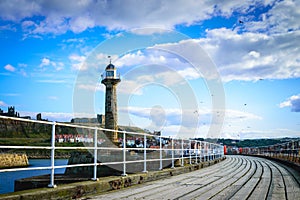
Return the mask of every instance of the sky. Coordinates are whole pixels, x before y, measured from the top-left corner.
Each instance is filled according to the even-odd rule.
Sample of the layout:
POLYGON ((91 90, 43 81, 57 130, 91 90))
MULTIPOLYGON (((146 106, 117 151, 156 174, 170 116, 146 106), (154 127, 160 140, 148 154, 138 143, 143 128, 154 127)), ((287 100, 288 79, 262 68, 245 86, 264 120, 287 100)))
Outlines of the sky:
POLYGON ((282 0, 221 1, 217 0, 179 0, 169 1, 155 0, 151 1, 121 0, 81 0, 77 1, 57 0, 1 0, 0 5, 0 108, 6 112, 8 106, 14 106, 21 116, 30 115, 34 120, 39 112, 45 120, 69 122, 73 117, 94 117, 98 114, 104 114, 105 86, 101 84, 101 76, 110 60, 116 67, 122 81, 117 85, 118 103, 118 125, 135 126, 152 131, 161 131, 163 135, 186 138, 195 137, 205 137, 240 139, 292 137, 300 137, 300 1, 282 0))

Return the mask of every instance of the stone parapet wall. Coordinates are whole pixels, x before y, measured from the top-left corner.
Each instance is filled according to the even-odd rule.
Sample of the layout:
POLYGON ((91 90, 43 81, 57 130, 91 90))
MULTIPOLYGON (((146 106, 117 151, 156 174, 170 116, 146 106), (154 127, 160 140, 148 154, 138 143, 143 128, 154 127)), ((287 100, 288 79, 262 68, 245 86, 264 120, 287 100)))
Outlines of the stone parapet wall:
POLYGON ((3 168, 23 167, 25 167, 29 165, 28 159, 26 155, 24 154, 0 154, 0 169, 3 168))

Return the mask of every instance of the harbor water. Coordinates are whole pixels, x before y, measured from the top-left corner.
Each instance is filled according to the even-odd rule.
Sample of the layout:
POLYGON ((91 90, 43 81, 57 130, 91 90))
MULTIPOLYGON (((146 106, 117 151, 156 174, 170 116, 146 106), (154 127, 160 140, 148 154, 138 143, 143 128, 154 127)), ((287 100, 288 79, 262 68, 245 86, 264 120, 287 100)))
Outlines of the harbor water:
MULTIPOLYGON (((21 171, 9 172, 0 172, 0 194, 11 193, 9 192, 14 192, 14 184, 15 180, 17 180, 30 177, 35 176, 50 174, 51 170, 31 170, 30 169, 30 168, 37 167, 46 167, 51 166, 51 160, 49 159, 29 159, 29 163, 30 165, 28 168, 29 170, 21 171)), ((66 165, 67 165, 68 161, 68 159, 55 159, 55 166, 66 165)), ((62 174, 65 172, 65 168, 55 169, 55 174, 62 174)))

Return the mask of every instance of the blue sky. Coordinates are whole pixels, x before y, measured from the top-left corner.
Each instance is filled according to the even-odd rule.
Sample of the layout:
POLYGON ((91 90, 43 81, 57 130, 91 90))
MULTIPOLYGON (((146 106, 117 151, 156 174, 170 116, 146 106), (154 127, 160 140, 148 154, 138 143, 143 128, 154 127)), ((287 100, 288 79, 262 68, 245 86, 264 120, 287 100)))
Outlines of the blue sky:
POLYGON ((120 74, 122 80, 118 87, 119 124, 137 126, 151 130, 161 130, 164 135, 176 135, 180 137, 218 137, 244 139, 251 138, 300 137, 300 31, 299 14, 300 2, 291 0, 279 1, 273 0, 263 1, 186 1, 182 0, 168 1, 120 1, 96 1, 92 0, 72 1, 53 1, 1 0, 0 5, 0 41, 1 45, 0 74, 0 108, 6 112, 8 106, 15 106, 20 115, 30 115, 34 119, 37 113, 42 113, 42 117, 50 120, 67 121, 74 117, 95 117, 97 113, 104 113, 104 87, 101 83, 101 75, 109 61, 106 56, 110 55, 120 74))

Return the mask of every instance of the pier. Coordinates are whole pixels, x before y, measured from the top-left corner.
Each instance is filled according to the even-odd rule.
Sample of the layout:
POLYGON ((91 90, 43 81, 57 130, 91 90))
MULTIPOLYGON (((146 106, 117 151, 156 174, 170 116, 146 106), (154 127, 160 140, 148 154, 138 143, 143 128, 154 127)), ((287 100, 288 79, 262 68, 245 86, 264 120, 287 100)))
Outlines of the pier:
MULTIPOLYGON (((267 147, 241 149, 240 153, 246 155, 225 155, 223 145, 196 140, 177 138, 167 138, 141 133, 120 131, 122 146, 110 146, 106 142, 98 143, 99 139, 103 141, 107 140, 104 133, 111 130, 98 127, 90 127, 72 124, 15 118, 0 116, 9 120, 25 121, 29 123, 43 123, 52 126, 51 139, 49 146, 1 146, 2 149, 30 149, 34 150, 45 149, 49 151, 51 158, 50 166, 34 168, 20 168, 0 169, 0 173, 29 170, 46 169, 50 170, 50 174, 43 179, 44 184, 37 188, 32 187, 26 190, 0 195, 0 199, 14 200, 21 199, 86 199, 117 199, 121 198, 130 199, 159 199, 163 198, 170 199, 296 199, 300 196, 299 153, 299 141, 294 141, 284 144, 267 147), (94 134, 91 142, 84 147, 69 147, 57 146, 55 139, 57 126, 65 126, 74 127, 94 134), (82 158, 75 156, 78 160, 74 163, 70 162, 66 165, 60 166, 55 166, 55 152, 59 149, 65 149, 76 152, 85 150, 89 155, 81 153, 82 158), (66 184, 54 171, 61 168, 72 169, 81 173, 73 173, 72 180, 68 179, 66 184), (104 166, 117 171, 115 175, 105 176, 102 171, 104 166), (137 147, 129 147, 127 141, 139 139, 143 146, 137 147)), ((40 184, 31 184, 37 186, 40 184)))
POLYGON ((274 161, 271 161, 265 158, 242 156, 226 156, 226 160, 206 168, 188 173, 170 177, 165 179, 146 183, 129 189, 120 190, 88 198, 91 199, 282 199, 299 199, 300 193, 300 182, 299 171, 293 169, 274 161))

